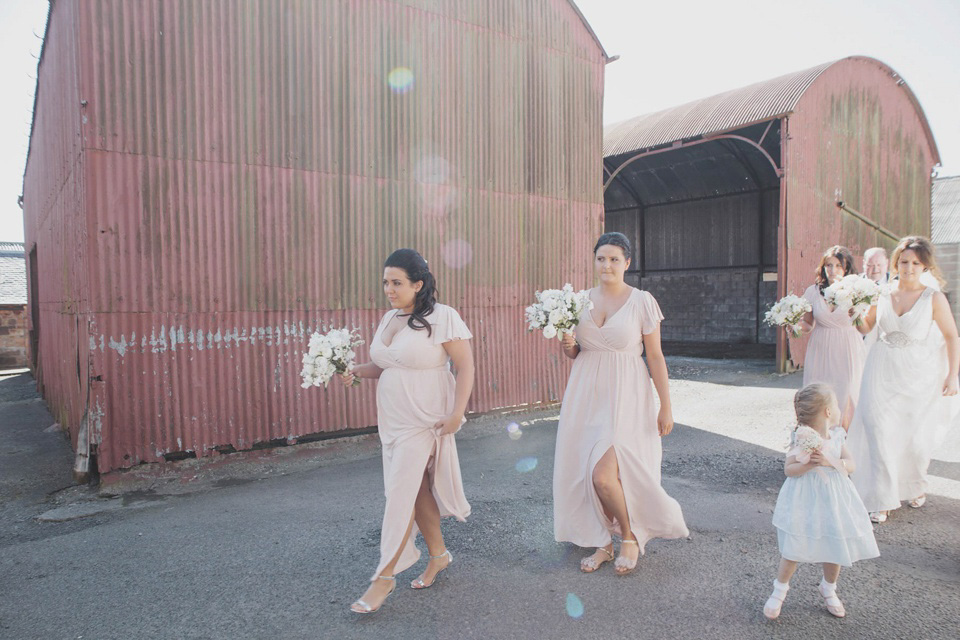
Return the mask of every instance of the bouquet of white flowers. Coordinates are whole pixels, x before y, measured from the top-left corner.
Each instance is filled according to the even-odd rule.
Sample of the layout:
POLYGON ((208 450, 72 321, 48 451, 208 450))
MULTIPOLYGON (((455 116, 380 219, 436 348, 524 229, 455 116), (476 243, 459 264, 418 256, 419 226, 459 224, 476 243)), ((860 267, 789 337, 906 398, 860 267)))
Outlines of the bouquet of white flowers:
POLYGON ((855 325, 859 326, 872 305, 876 304, 880 291, 880 286, 871 280, 851 273, 826 288, 823 293, 825 300, 839 309, 848 311, 853 310, 851 316, 855 325))
POLYGON ((811 304, 804 298, 789 294, 774 304, 765 315, 765 322, 772 326, 783 326, 795 338, 799 338, 801 334, 799 323, 804 314, 812 310, 811 304))
MULTIPOLYGON (((303 388, 326 386, 334 375, 346 373, 353 365, 355 356, 354 347, 363 343, 359 336, 358 330, 338 329, 333 329, 325 334, 317 332, 312 334, 309 341, 308 351, 302 358, 303 367, 301 371, 302 383, 303 388)), ((353 386, 359 385, 359 379, 354 379, 353 386)))
POLYGON ((801 464, 806 464, 810 461, 810 457, 812 453, 821 449, 823 444, 823 439, 817 431, 810 427, 801 425, 797 427, 794 436, 794 445, 797 459, 801 464))
POLYGON ((589 298, 589 292, 585 290, 574 292, 572 285, 568 283, 561 289, 550 289, 536 292, 536 303, 526 308, 525 313, 529 331, 542 330, 543 336, 548 339, 556 338, 561 339, 565 333, 570 334, 578 323, 583 312, 592 308, 593 304, 589 298))

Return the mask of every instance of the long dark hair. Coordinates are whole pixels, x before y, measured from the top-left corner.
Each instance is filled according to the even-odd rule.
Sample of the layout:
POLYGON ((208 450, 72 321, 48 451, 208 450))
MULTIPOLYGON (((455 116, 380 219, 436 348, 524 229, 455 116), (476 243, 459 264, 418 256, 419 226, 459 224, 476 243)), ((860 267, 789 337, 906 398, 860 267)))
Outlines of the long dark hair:
POLYGON ((393 251, 384 262, 384 268, 390 267, 403 269, 412 283, 422 281, 423 285, 420 290, 416 293, 413 310, 408 320, 408 326, 415 330, 426 328, 428 335, 432 335, 432 328, 425 318, 432 313, 437 300, 438 290, 434 276, 430 271, 426 260, 416 250, 404 248, 393 251))
POLYGON ((815 282, 821 294, 830 283, 825 271, 825 265, 828 258, 836 258, 841 264, 844 270, 844 276, 854 273, 854 261, 853 254, 845 246, 835 245, 826 250, 822 256, 817 267, 815 282))

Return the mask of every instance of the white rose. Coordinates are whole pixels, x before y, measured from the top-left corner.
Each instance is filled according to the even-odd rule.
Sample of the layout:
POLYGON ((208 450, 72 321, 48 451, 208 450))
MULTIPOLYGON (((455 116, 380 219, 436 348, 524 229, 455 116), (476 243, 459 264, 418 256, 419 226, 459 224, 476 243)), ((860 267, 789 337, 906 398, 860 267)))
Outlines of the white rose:
POLYGON ((543 328, 543 336, 547 339, 552 339, 557 336, 557 332, 556 328, 552 325, 548 324, 547 326, 543 328))

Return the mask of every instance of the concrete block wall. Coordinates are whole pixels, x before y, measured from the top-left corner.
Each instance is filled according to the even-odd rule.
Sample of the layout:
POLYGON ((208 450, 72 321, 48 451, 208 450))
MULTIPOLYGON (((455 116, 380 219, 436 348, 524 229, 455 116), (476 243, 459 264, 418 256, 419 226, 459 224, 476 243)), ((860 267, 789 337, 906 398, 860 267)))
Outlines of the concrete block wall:
MULTIPOLYGON (((661 330, 662 339, 667 341, 733 343, 757 343, 757 272, 755 268, 738 269, 678 271, 649 274, 642 278, 634 274, 628 280, 631 285, 647 290, 655 296, 665 317, 661 330)), ((760 317, 776 301, 776 282, 760 282, 760 317)), ((772 328, 762 323, 758 342, 765 344, 774 344, 777 336, 772 328)))
POLYGON ((27 367, 28 363, 27 346, 27 314, 26 307, 21 305, 0 305, 0 370, 27 367))

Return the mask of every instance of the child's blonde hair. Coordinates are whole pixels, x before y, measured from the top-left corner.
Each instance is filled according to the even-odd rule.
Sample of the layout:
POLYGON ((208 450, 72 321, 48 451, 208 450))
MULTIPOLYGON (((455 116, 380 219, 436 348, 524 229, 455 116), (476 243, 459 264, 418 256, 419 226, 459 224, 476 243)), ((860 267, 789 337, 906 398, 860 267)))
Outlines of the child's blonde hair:
POLYGON ((798 425, 809 425, 820 412, 827 407, 834 396, 834 392, 828 384, 822 383, 811 383, 802 388, 794 395, 794 406, 798 425))

